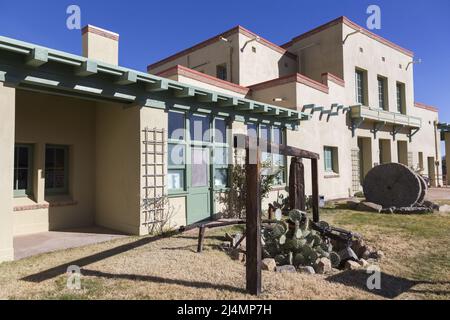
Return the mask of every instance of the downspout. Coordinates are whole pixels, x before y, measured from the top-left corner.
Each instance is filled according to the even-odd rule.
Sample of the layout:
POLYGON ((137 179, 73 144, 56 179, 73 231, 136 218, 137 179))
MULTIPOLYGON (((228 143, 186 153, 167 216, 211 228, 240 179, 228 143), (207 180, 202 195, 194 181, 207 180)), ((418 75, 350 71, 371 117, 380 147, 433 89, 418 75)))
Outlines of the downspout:
POLYGON ((440 187, 439 180, 439 168, 440 160, 442 159, 438 159, 439 155, 438 149, 437 134, 437 122, 436 120, 433 122, 434 126, 435 146, 435 157, 436 161, 435 162, 436 170, 435 168, 436 174, 436 186, 440 187))
POLYGON ((233 80, 233 46, 230 45, 229 48, 229 53, 230 69, 230 82, 233 83, 234 83, 233 80))

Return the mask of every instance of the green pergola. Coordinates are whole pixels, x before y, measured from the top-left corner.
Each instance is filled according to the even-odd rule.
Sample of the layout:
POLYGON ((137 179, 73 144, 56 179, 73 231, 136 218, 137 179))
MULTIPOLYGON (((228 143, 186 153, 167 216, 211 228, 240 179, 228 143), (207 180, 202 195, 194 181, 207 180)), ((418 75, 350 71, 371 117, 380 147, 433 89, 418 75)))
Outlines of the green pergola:
POLYGON ((212 113, 239 121, 245 121, 258 122, 285 127, 292 130, 297 130, 301 121, 308 120, 310 116, 299 111, 280 107, 248 99, 216 92, 130 69, 97 61, 80 56, 0 36, 0 80, 10 86, 18 88, 88 99, 112 101, 124 104, 131 107, 136 106, 163 109, 173 109, 188 110, 201 113, 212 113))

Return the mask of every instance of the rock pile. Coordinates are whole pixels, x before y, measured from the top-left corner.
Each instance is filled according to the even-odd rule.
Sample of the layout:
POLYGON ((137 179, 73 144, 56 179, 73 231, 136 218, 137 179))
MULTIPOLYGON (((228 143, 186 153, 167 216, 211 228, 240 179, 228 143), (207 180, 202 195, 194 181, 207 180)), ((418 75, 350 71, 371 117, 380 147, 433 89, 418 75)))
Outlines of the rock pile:
MULTIPOLYGON (((263 251, 262 270, 272 271, 284 273, 297 272, 309 274, 326 274, 341 269, 347 269, 366 268, 369 263, 381 258, 383 254, 366 245, 360 235, 356 235, 347 242, 331 239, 312 228, 311 223, 307 217, 306 213, 299 210, 292 210, 287 221, 278 221, 265 225, 262 234, 263 251)), ((241 255, 244 250, 240 248, 233 249, 228 242, 221 247, 227 249, 234 260, 245 261, 245 257, 241 255)), ((230 239, 235 237, 228 236, 230 239)))

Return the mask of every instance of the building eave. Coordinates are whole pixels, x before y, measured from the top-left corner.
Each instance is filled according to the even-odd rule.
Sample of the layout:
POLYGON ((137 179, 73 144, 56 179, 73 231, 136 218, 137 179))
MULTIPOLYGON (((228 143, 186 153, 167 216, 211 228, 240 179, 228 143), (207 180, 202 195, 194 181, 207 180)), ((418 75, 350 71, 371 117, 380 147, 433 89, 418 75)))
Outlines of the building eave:
POLYGON ((340 16, 342 17, 337 18, 311 30, 304 33, 295 37, 290 41, 280 46, 286 49, 293 45, 294 43, 320 32, 339 24, 344 24, 349 27, 355 30, 360 30, 362 34, 363 34, 379 42, 400 52, 410 57, 414 57, 414 53, 410 50, 404 48, 364 28, 344 16, 340 16))
POLYGON ((101 98, 126 104, 148 107, 169 109, 184 108, 208 108, 221 113, 245 118, 256 116, 263 121, 280 123, 292 128, 298 125, 301 120, 308 120, 309 116, 301 112, 264 103, 197 87, 150 74, 89 59, 76 55, 1 36, 0 37, 0 80, 18 88, 47 90, 52 92, 62 92, 90 98, 101 98), (177 94, 181 92, 190 93, 185 95, 177 94), (194 104, 190 99, 197 99, 194 104), (272 114, 277 114, 276 119, 272 114))

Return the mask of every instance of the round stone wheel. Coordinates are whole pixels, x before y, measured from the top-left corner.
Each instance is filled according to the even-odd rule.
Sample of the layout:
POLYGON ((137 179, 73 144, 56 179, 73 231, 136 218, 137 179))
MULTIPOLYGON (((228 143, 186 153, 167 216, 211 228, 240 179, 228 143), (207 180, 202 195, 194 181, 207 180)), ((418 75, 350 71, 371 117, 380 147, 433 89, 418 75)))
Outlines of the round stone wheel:
POLYGON ((421 188, 422 188, 420 196, 417 202, 417 204, 423 204, 424 201, 427 194, 428 188, 426 182, 421 175, 417 174, 416 174, 419 179, 420 185, 421 183, 421 188))
POLYGON ((395 207, 408 207, 414 205, 420 198, 422 194, 422 187, 419 178, 416 173, 403 164, 395 163, 389 163, 376 166, 369 171, 364 179, 363 190, 367 201, 375 203, 380 205, 384 208, 395 207))

